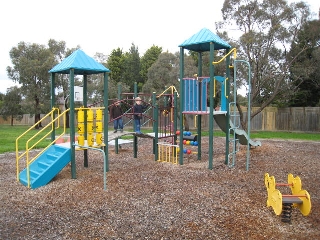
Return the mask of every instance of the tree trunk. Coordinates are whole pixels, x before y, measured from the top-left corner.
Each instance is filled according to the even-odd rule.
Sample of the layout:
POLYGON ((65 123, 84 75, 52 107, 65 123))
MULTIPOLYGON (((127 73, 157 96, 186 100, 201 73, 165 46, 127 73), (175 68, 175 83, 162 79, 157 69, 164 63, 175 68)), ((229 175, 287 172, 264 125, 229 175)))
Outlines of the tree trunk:
MULTIPOLYGON (((41 117, 39 112, 38 114, 39 110, 38 112, 39 108, 39 100, 37 96, 35 96, 35 107, 36 111, 35 116, 35 124, 39 121, 40 121, 41 117)), ((42 128, 42 126, 41 122, 39 122, 35 127, 35 129, 39 129, 41 126, 42 128)))
POLYGON ((66 121, 65 123, 66 127, 66 128, 70 128, 69 116, 69 112, 66 113, 66 119, 65 117, 66 121))
MULTIPOLYGON (((35 114, 35 124, 39 121, 40 121, 41 117, 40 114, 35 114)), ((39 122, 35 127, 35 129, 38 129, 42 127, 42 126, 41 122, 39 122)))
MULTIPOLYGON (((66 120, 65 124, 66 128, 70 128, 69 115, 70 111, 68 111, 67 113, 66 111, 66 115, 65 122, 66 120)), ((65 100, 65 110, 69 109, 68 108, 67 97, 65 100)))

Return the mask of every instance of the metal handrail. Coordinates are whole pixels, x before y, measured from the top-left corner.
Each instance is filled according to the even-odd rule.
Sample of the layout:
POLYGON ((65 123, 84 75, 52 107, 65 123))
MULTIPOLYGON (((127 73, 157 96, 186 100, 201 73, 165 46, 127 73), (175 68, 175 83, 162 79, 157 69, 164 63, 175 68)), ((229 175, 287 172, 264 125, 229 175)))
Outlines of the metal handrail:
POLYGON ((19 181, 19 172, 20 174, 19 163, 20 159, 24 156, 26 156, 26 163, 27 175, 28 189, 30 186, 30 170, 29 168, 31 163, 50 147, 52 145, 62 136, 65 134, 66 130, 66 114, 70 109, 65 110, 64 112, 60 113, 59 114, 59 109, 55 108, 40 120, 34 125, 16 139, 16 159, 17 177, 17 181, 19 181), (31 159, 29 159, 29 152, 34 149, 37 145, 52 133, 54 129, 54 124, 56 121, 58 124, 56 128, 57 130, 60 126, 60 118, 63 117, 63 132, 53 141, 46 147, 39 152, 36 156, 31 159), (29 139, 27 140, 26 145, 26 150, 19 157, 19 145, 18 141, 27 133, 32 129, 39 123, 48 117, 49 115, 51 116, 51 120, 44 128, 39 131, 29 139), (43 132, 49 128, 51 126, 51 130, 43 136, 35 143, 31 146, 29 146, 29 143, 43 132), (53 119, 53 115, 56 110, 58 110, 58 116, 54 118, 53 119))
POLYGON ((212 62, 212 64, 219 64, 221 62, 228 56, 233 52, 234 52, 234 60, 235 60, 237 55, 236 52, 236 48, 234 48, 229 51, 231 52, 229 52, 218 61, 216 62, 212 62))

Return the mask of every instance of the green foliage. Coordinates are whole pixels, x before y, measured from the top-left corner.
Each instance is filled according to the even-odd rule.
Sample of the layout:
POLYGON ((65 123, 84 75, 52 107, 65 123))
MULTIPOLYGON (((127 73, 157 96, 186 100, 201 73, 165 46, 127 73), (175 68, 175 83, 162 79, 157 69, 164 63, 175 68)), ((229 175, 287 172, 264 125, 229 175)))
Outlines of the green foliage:
MULTIPOLYGON (((237 40, 238 44, 237 52, 238 58, 243 59, 248 61, 251 67, 251 90, 250 94, 252 106, 259 107, 251 114, 251 118, 255 117, 261 111, 270 104, 289 99, 294 93, 293 88, 293 82, 288 81, 290 72, 289 71, 292 62, 287 61, 287 54, 291 45, 301 28, 302 24, 308 21, 308 17, 310 17, 310 11, 307 5, 302 2, 289 4, 285 1, 271 0, 267 1, 243 0, 225 0, 222 10, 222 14, 224 21, 218 24, 218 28, 222 30, 229 29, 237 30, 240 36, 237 40)), ((237 75, 244 84, 248 79, 248 70, 245 65, 239 66, 237 68, 239 72, 237 75)), ((243 116, 240 116, 243 128, 246 125, 243 116)))
MULTIPOLYGON (((76 50, 80 48, 80 46, 75 47, 77 48, 72 48, 70 49, 66 47, 66 42, 64 41, 57 41, 51 38, 48 42, 48 46, 54 57, 55 61, 55 65, 59 63, 69 56, 76 50)), ((68 96, 70 95, 69 84, 69 75, 63 74, 57 74, 56 77, 55 82, 55 86, 58 91, 57 90, 58 93, 56 99, 57 101, 66 103, 65 104, 65 108, 69 108, 69 100, 68 96)), ((75 85, 77 86, 81 85, 78 77, 76 75, 75 77, 75 85)), ((50 70, 49 68, 48 71, 50 70)))
POLYGON ((107 65, 108 69, 112 72, 109 75, 112 80, 116 83, 122 82, 121 81, 124 69, 124 65, 125 57, 122 50, 119 48, 113 50, 112 51, 107 61, 107 65))
POLYGON ((123 72, 121 82, 124 83, 130 87, 130 92, 134 92, 134 82, 140 83, 142 80, 140 74, 140 58, 138 48, 133 43, 129 51, 125 55, 123 72))
POLYGON ((297 39, 292 45, 291 50, 288 55, 288 59, 293 62, 293 63, 290 69, 291 74, 290 78, 296 88, 296 94, 290 99, 289 106, 295 106, 304 107, 309 106, 313 107, 318 105, 320 101, 320 40, 320 20, 315 20, 313 21, 307 22, 304 26, 302 31, 298 35, 297 39))
POLYGON ((13 125, 13 121, 14 117, 18 121, 22 119, 23 115, 22 104, 21 106, 22 99, 20 91, 17 87, 12 87, 7 90, 7 91, 6 95, 4 97, 2 106, 0 109, 0 116, 1 114, 6 121, 10 116, 11 120, 11 125, 13 125))
POLYGON ((149 68, 148 73, 148 78, 147 82, 143 85, 142 91, 145 93, 150 93, 154 92, 159 93, 165 90, 165 86, 168 86, 175 85, 179 82, 177 81, 178 77, 179 69, 177 65, 178 60, 176 56, 173 54, 166 52, 164 52, 159 55, 159 57, 155 63, 149 68))
POLYGON ((0 110, 2 108, 5 95, 6 94, 0 93, 0 110))
POLYGON ((41 113, 46 112, 50 109, 50 105, 48 106, 47 102, 50 102, 50 77, 48 72, 54 65, 56 63, 53 55, 50 50, 43 45, 20 42, 17 47, 13 47, 10 51, 10 55, 13 67, 8 66, 7 71, 8 77, 21 85, 21 91, 24 96, 25 100, 24 104, 29 108, 30 114, 39 115, 41 113))
POLYGON ((162 48, 154 45, 150 48, 149 48, 141 58, 140 60, 140 64, 141 68, 140 73, 142 80, 140 87, 141 86, 148 80, 147 74, 149 69, 157 60, 162 51, 162 48))

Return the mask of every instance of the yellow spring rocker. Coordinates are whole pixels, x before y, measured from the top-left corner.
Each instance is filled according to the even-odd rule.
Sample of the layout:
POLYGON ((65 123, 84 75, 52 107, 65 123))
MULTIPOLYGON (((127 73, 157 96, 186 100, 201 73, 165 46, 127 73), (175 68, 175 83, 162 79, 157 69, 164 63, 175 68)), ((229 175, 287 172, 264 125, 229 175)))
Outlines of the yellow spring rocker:
POLYGON ((304 217, 309 215, 311 211, 311 199, 309 193, 305 190, 302 189, 302 185, 300 177, 295 177, 294 178, 292 174, 288 174, 288 183, 276 183, 274 176, 270 176, 266 172, 264 178, 268 196, 267 201, 267 207, 272 207, 276 215, 281 215, 282 222, 291 223, 291 216, 293 207, 298 208, 304 217), (290 187, 291 191, 291 195, 287 195, 283 194, 276 188, 278 186, 285 186, 290 187))

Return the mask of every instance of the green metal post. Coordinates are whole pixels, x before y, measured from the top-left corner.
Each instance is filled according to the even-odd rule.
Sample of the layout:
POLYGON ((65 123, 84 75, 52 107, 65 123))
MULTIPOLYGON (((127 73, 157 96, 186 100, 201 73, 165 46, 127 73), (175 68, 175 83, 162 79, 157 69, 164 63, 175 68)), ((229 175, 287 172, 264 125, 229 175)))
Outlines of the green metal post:
MULTIPOLYGON (((201 137, 202 139, 201 128, 202 116, 200 113, 197 117, 197 130, 198 140, 197 138, 198 144, 198 151, 197 156, 198 160, 201 160, 201 148, 202 144, 201 137)), ((202 77, 202 54, 200 51, 198 54, 198 77, 202 77)), ((205 94, 203 93, 202 92, 202 80, 197 82, 199 83, 198 87, 199 86, 198 107, 198 111, 202 110, 201 109, 201 102, 202 94, 205 94)))
MULTIPOLYGON (((87 107, 87 75, 84 75, 83 78, 83 105, 86 109, 87 107)), ((86 140, 87 138, 87 110, 85 110, 84 113, 84 134, 86 140)), ((84 167, 88 167, 88 151, 86 148, 83 152, 84 156, 84 167)))
POLYGON ((120 101, 121 99, 121 97, 122 87, 120 83, 118 83, 118 92, 117 97, 120 101))
POLYGON ((209 163, 208 167, 211 171, 213 168, 213 146, 214 142, 213 135, 214 130, 213 129, 213 115, 214 97, 213 99, 214 91, 214 72, 214 67, 213 63, 214 59, 214 44, 212 41, 210 44, 210 69, 209 67, 210 73, 209 92, 209 105, 210 103, 209 112, 209 163))
POLYGON ((105 167, 106 171, 109 171, 108 151, 108 124, 109 120, 108 107, 108 98, 109 100, 108 93, 108 75, 105 71, 104 76, 104 146, 105 144, 104 148, 105 156, 106 156, 105 167))
MULTIPOLYGON (((152 94, 152 106, 157 106, 156 105, 156 94, 154 91, 152 94)), ((158 148, 157 143, 154 137, 153 142, 153 154, 156 154, 156 149, 158 148)), ((157 120, 158 115, 157 112, 158 110, 154 107, 153 110, 153 120, 157 120)), ((153 132, 159 131, 158 130, 158 121, 152 123, 153 125, 153 132)))
POLYGON ((181 91, 180 98, 180 131, 179 150, 180 148, 179 157, 179 164, 182 165, 183 165, 183 113, 184 93, 184 86, 183 82, 184 74, 184 48, 182 47, 180 47, 180 93, 181 91))
MULTIPOLYGON (((137 84, 138 83, 134 82, 134 97, 135 99, 138 95, 137 88, 137 84)), ((137 152, 136 153, 135 151, 137 151, 137 147, 136 145, 135 147, 135 143, 134 145, 134 153, 135 159, 137 156, 137 152)), ((133 119, 132 123, 133 121, 133 130, 136 131, 135 126, 135 122, 133 119)), ((133 98, 132 105, 136 104, 135 103, 134 99, 133 98)), ((136 138, 134 137, 134 144, 135 142, 136 138)), ((136 143, 137 145, 137 141, 136 143)))
POLYGON ((134 97, 137 97, 138 95, 138 91, 137 82, 134 82, 134 97))
POLYGON ((177 120, 178 106, 177 93, 175 90, 174 95, 174 110, 173 114, 174 116, 173 115, 174 125, 174 140, 173 144, 176 144, 177 142, 177 135, 175 134, 177 130, 178 125, 177 120))
MULTIPOLYGON (((229 69, 230 61, 230 55, 228 55, 226 59, 226 82, 225 86, 226 92, 226 109, 227 112, 226 117, 226 129, 228 129, 228 131, 226 131, 226 147, 225 160, 225 164, 228 165, 229 163, 229 149, 230 133, 229 128, 230 130, 230 111, 229 107, 230 99, 229 101, 230 93, 230 67, 229 69)), ((227 49, 226 54, 228 54, 230 50, 231 49, 227 49)))
POLYGON ((134 136, 133 149, 134 147, 133 151, 134 149, 134 158, 137 158, 138 146, 138 137, 136 136, 134 136))
MULTIPOLYGON (((152 106, 155 106, 156 104, 156 94, 154 91, 152 94, 152 106)), ((157 112, 156 108, 153 108, 153 113, 154 119, 156 119, 155 117, 157 113, 157 112)), ((154 122, 153 125, 153 132, 155 132, 158 127, 154 122)))
POLYGON ((154 137, 155 142, 155 146, 154 150, 155 154, 155 161, 159 160, 158 159, 158 128, 159 130, 158 125, 158 118, 159 120, 158 113, 158 105, 156 102, 155 109, 155 119, 154 117, 155 122, 154 122, 156 126, 155 131, 155 139, 154 137))
MULTIPOLYGON (((115 153, 118 154, 119 152, 119 142, 117 137, 115 140, 115 153)), ((118 85, 118 90, 117 99, 120 100, 121 100, 121 84, 119 83, 118 83, 117 87, 118 85)))
POLYGON ((76 179, 76 171, 75 152, 75 146, 73 145, 73 141, 75 137, 75 125, 74 127, 75 122, 75 118, 74 99, 74 69, 70 69, 70 74, 69 78, 70 82, 70 112, 69 110, 70 116, 70 139, 71 157, 71 174, 73 179, 76 179))
MULTIPOLYGON (((55 101, 55 73, 51 73, 51 109, 55 108, 54 107, 55 101)), ((55 140, 55 122, 53 122, 53 130, 51 134, 51 142, 55 140)), ((55 119, 55 110, 53 113, 53 119, 55 119)))

